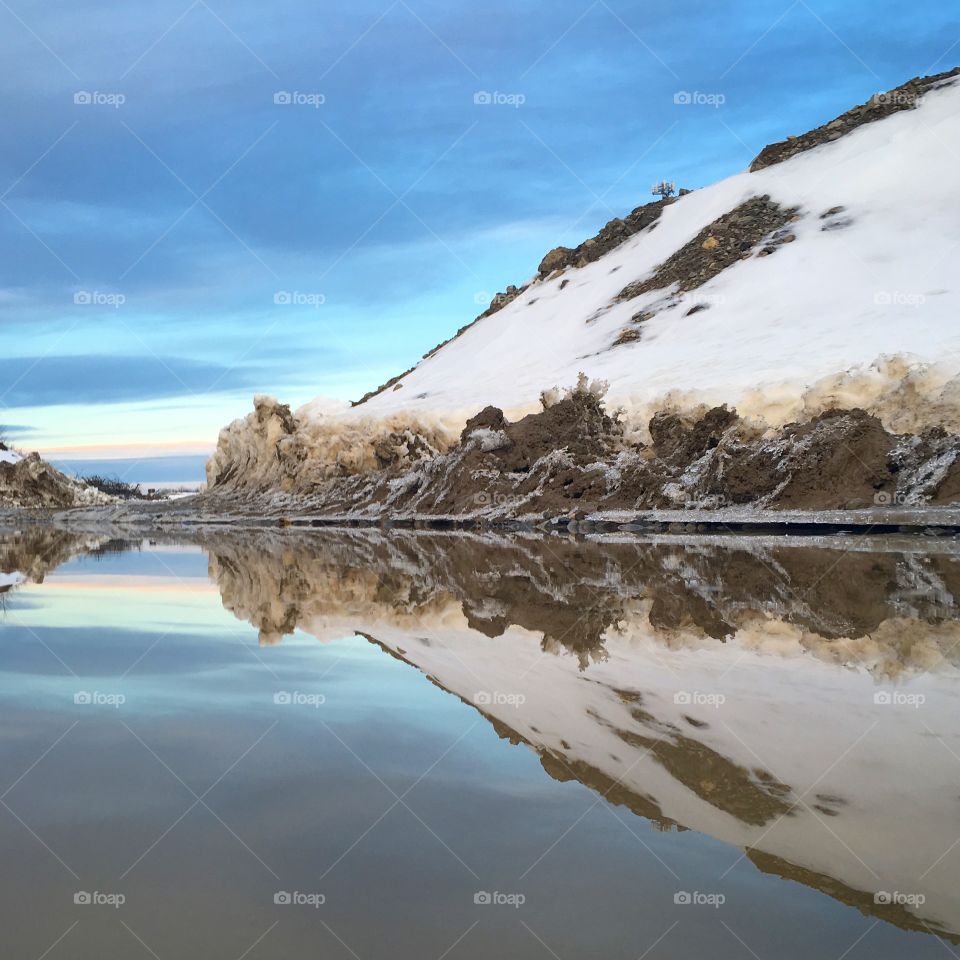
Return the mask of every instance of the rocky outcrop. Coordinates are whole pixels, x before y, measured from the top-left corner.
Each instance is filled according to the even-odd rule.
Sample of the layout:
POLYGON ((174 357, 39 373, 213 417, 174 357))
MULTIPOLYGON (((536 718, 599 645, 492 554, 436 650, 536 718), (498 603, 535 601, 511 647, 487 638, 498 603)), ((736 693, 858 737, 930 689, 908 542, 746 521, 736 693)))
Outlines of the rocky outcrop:
POLYGON ((615 218, 610 221, 593 237, 586 240, 575 248, 559 247, 553 249, 545 256, 538 268, 538 275, 543 278, 569 267, 582 267, 597 260, 624 242, 643 230, 654 225, 667 205, 675 202, 675 198, 668 198, 639 206, 622 218, 615 218))
POLYGON ((714 221, 662 263, 650 277, 631 283, 621 291, 617 300, 629 300, 648 292, 676 285, 676 292, 683 293, 698 288, 739 260, 751 257, 756 246, 766 239, 761 254, 768 255, 784 244, 796 239, 785 227, 799 216, 797 208, 783 208, 766 195, 752 198, 714 221))
POLYGON ((0 507, 31 508, 63 508, 110 503, 113 498, 101 493, 92 487, 62 473, 41 459, 37 452, 15 459, 0 458, 0 507))
POLYGON ((785 140, 766 146, 750 165, 749 172, 754 172, 784 161, 800 153, 837 140, 864 124, 874 122, 901 111, 915 109, 927 92, 943 84, 953 81, 960 73, 960 67, 950 71, 926 77, 917 77, 888 92, 876 94, 865 103, 855 107, 826 124, 800 136, 789 137, 785 140))

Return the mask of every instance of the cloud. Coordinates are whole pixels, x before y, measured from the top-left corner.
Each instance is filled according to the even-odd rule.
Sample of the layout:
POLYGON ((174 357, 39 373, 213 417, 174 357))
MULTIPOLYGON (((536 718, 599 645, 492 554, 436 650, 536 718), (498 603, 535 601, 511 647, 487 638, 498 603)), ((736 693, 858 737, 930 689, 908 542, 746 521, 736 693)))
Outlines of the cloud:
POLYGON ((251 367, 235 367, 172 356, 123 356, 93 354, 80 356, 29 356, 0 359, 0 402, 7 407, 38 407, 62 404, 106 404, 156 399, 185 395, 254 388, 263 375, 251 367))

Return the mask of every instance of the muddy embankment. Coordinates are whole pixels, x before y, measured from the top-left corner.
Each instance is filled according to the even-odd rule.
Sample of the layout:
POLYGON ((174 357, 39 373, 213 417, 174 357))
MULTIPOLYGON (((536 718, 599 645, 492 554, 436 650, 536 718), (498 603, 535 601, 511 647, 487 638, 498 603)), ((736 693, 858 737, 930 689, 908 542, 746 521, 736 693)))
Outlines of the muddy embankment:
POLYGON ((299 424, 286 407, 263 397, 244 426, 257 451, 257 471, 238 469, 236 460, 215 456, 208 469, 209 492, 202 501, 209 510, 232 498, 286 496, 316 516, 384 518, 421 517, 482 517, 492 520, 579 517, 599 511, 681 510, 744 507, 774 511, 834 511, 950 505, 960 501, 960 437, 936 426, 916 435, 891 433, 880 419, 862 409, 832 409, 804 421, 770 429, 739 416, 735 410, 719 406, 689 414, 660 411, 648 421, 648 439, 640 442, 604 404, 602 391, 583 383, 560 398, 544 399, 544 410, 510 423, 499 408, 487 407, 468 420, 457 442, 444 451, 413 431, 386 432, 370 441, 375 465, 358 469, 334 462, 314 466, 305 451, 297 452, 299 424))

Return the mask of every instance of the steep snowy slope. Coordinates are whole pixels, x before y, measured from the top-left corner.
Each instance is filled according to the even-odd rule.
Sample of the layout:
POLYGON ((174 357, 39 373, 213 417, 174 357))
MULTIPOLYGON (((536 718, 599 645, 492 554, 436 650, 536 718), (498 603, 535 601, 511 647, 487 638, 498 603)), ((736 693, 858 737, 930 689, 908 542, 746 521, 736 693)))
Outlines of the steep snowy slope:
POLYGON ((472 414, 489 402, 511 413, 535 411, 542 389, 573 384, 579 371, 610 383, 609 401, 644 411, 668 393, 689 392, 712 403, 734 403, 742 413, 760 412, 779 420, 799 414, 798 399, 817 381, 897 354, 938 366, 929 385, 934 392, 960 370, 960 294, 955 271, 960 225, 955 213, 960 194, 960 83, 929 92, 917 108, 862 126, 837 140, 755 173, 744 173, 678 199, 655 223, 596 262, 532 284, 502 310, 480 321, 401 379, 398 386, 369 399, 360 409, 385 414, 403 410, 472 414), (617 297, 629 283, 650 277, 663 262, 719 218, 754 197, 765 195, 784 208, 797 208, 801 217, 788 228, 797 239, 765 257, 759 247, 706 283, 672 300, 673 285, 619 303, 617 297), (633 326, 640 339, 613 347, 621 331, 633 326), (645 310, 656 314, 640 324, 631 324, 631 318, 645 310))
MULTIPOLYGON (((478 476, 539 474, 543 483, 522 489, 514 481, 496 492, 515 514, 558 509, 543 499, 545 469, 605 463, 607 479, 584 502, 600 508, 683 505, 707 496, 734 503, 822 508, 869 505, 878 497, 905 497, 904 503, 951 502, 960 494, 960 439, 920 434, 935 427, 960 435, 960 293, 953 273, 960 229, 955 213, 960 191, 960 76, 960 71, 916 80, 856 108, 822 128, 765 149, 747 172, 675 199, 638 208, 574 250, 551 250, 532 280, 499 296, 490 309, 406 373, 349 407, 320 398, 293 412, 269 397, 256 398, 255 413, 224 428, 207 470, 210 490, 306 493, 349 513, 396 511, 402 494, 408 513, 466 513, 479 493, 470 484, 478 476), (484 414, 461 439, 464 424, 491 404, 512 420, 552 405, 576 383, 607 386, 605 409, 622 415, 615 432, 597 421, 604 440, 574 463, 545 459, 565 449, 589 411, 573 410, 574 429, 540 439, 537 457, 510 464, 468 455, 524 445, 530 437, 504 436, 500 414, 484 414), (740 417, 711 432, 709 443, 641 478, 621 497, 617 488, 630 456, 649 459, 652 414, 666 410, 699 417, 708 406, 734 406, 740 417), (855 458, 870 469, 847 489, 822 496, 781 495, 795 480, 805 450, 819 443, 818 459, 858 445, 866 435, 874 436, 855 458), (767 437, 779 447, 743 447, 757 432, 810 421, 810 430, 767 437), (765 481, 753 480, 753 466, 731 486, 726 459, 755 462, 759 456, 765 481), (382 485, 345 488, 342 478, 376 473, 382 485), (711 473, 697 460, 722 441, 729 440, 711 473), (814 418, 845 409, 854 415, 827 425, 814 418), (462 440, 461 457, 441 464, 438 459, 462 440), (911 480, 904 486, 903 452, 911 451, 911 480), (696 465, 696 483, 675 483, 696 465), (414 477, 409 468, 427 462, 434 466, 414 477), (797 453, 787 476, 777 465, 797 453), (449 494, 469 488, 469 504, 449 494)), ((846 465, 834 455, 836 475, 846 475, 846 465)))

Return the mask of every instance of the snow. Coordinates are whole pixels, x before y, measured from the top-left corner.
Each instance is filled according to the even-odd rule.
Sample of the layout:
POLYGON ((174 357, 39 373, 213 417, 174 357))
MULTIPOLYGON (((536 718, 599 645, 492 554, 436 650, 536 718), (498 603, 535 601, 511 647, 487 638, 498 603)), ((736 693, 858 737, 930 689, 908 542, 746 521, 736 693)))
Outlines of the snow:
POLYGON ((26 576, 16 571, 9 573, 0 572, 0 591, 5 591, 26 581, 26 576))
POLYGON ((21 460, 22 458, 12 450, 4 449, 0 451, 0 463, 14 464, 21 460))
POLYGON ((955 208, 960 189, 960 84, 930 92, 920 107, 863 126, 835 142, 756 173, 744 173, 687 195, 666 209, 654 230, 643 232, 594 263, 532 286, 504 309, 474 325, 402 379, 402 389, 387 389, 356 411, 387 416, 405 412, 456 425, 490 402, 512 415, 538 410, 540 392, 552 386, 573 384, 579 371, 610 382, 609 400, 641 415, 663 399, 736 403, 740 412, 781 422, 818 409, 838 395, 871 408, 905 430, 921 404, 947 403, 956 426, 960 383, 949 383, 960 371, 960 305, 953 261, 960 234, 955 208), (774 256, 743 260, 642 325, 642 341, 610 349, 612 342, 634 314, 665 298, 665 289, 616 305, 613 298, 630 282, 643 277, 711 222, 751 197, 764 194, 784 206, 800 206, 804 218, 794 225, 797 241, 780 248, 774 256), (840 205, 851 225, 825 232, 821 213, 840 205), (893 389, 908 376, 911 399, 893 389), (710 309, 683 316, 693 303, 709 303, 710 309))
MULTIPOLYGON (((207 479, 240 478, 249 490, 305 491, 332 477, 366 473, 379 467, 378 447, 415 461, 426 449, 444 453, 456 443, 466 420, 491 403, 512 419, 534 411, 585 376, 588 383, 608 383, 607 409, 622 411, 627 441, 646 440, 648 418, 659 408, 692 411, 702 404, 735 406, 740 415, 771 427, 811 418, 828 409, 860 407, 879 417, 892 433, 919 433, 933 425, 960 432, 960 295, 954 273, 955 252, 960 246, 960 221, 955 216, 960 184, 960 82, 928 92, 920 106, 862 126, 838 139, 755 173, 744 172, 668 204, 658 222, 585 268, 569 268, 553 279, 536 281, 504 308, 469 327, 392 386, 356 408, 321 396, 296 410, 293 420, 272 397, 256 397, 254 413, 223 428, 207 479), (765 195, 784 208, 799 208, 800 219, 789 225, 797 240, 781 245, 773 255, 740 260, 697 289, 677 298, 669 287, 618 304, 615 297, 630 283, 653 276, 657 267, 714 221, 751 198, 765 195), (638 325, 640 340, 613 347, 614 340, 638 312, 654 310, 656 315, 638 325), (687 317, 692 305, 709 306, 687 317), (842 213, 823 219, 836 206, 842 213)), ((450 329, 461 327, 465 318, 453 317, 450 329)))

